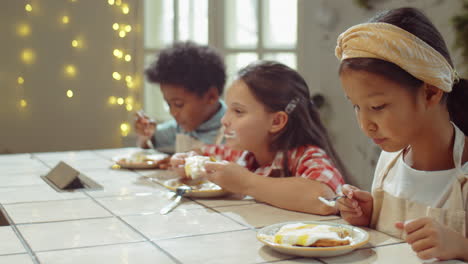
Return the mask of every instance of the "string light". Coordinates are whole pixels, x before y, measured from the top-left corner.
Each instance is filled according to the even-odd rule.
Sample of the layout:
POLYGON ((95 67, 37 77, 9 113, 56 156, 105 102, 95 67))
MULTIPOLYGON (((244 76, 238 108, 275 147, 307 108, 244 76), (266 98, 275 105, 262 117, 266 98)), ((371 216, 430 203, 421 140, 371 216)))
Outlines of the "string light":
POLYGON ((75 66, 70 64, 71 65, 66 65, 65 68, 65 74, 69 76, 70 77, 75 77, 77 72, 76 68, 75 66))
POLYGON ((128 14, 129 12, 129 6, 127 4, 123 4, 125 5, 122 5, 122 10, 123 14, 128 14))
POLYGON ((124 103, 124 99, 121 97, 120 96, 117 100, 117 103, 118 105, 122 105, 124 103))
POLYGON ((132 82, 132 77, 129 75, 128 74, 125 78, 126 82, 132 82))
POLYGON ((120 73, 116 72, 113 72, 112 77, 116 80, 121 80, 121 77, 120 73))
POLYGON ((122 1, 120 0, 115 0, 115 4, 116 6, 120 6, 122 3, 122 1))
POLYGON ((17 78, 17 80, 18 84, 22 85, 24 82, 24 78, 20 76, 17 78))
POLYGON ((130 25, 126 25, 124 28, 126 32, 130 32, 132 29, 132 27, 130 25))
POLYGON ((128 62, 131 61, 131 55, 127 54, 126 56, 125 54, 124 60, 128 62))
POLYGON ((122 30, 120 31, 119 32, 119 37, 124 38, 126 36, 126 32, 122 30))
POLYGON ((112 105, 115 105, 117 102, 117 98, 114 96, 110 96, 108 100, 108 103, 112 105))
POLYGON ((33 50, 31 49, 24 49, 21 53, 21 59, 24 63, 29 64, 30 64, 34 63, 35 59, 35 54, 33 50))
POLYGON ((31 30, 28 24, 20 24, 19 26, 18 24, 16 31, 19 36, 24 37, 29 36, 31 32, 31 30))
POLYGON ((71 90, 67 90, 66 94, 68 98, 74 97, 73 96, 73 91, 71 90))
POLYGON ((120 127, 121 133, 121 135, 125 137, 126 136, 129 134, 130 130, 130 126, 129 124, 125 122, 126 123, 121 123, 120 127))
POLYGON ((78 47, 79 44, 77 40, 72 40, 72 44, 71 42, 73 48, 74 46, 75 48, 78 47))
POLYGON ((120 26, 119 25, 118 23, 114 23, 112 26, 112 27, 116 32, 118 30, 120 26))
POLYGON ((20 101, 20 105, 23 109, 24 108, 27 106, 27 101, 23 99, 21 99, 20 101))
POLYGON ((131 111, 133 110, 133 106, 130 104, 126 104, 126 110, 130 112, 131 111))
POLYGON ((61 20, 63 24, 68 24, 69 22, 69 17, 65 15, 63 16, 62 16, 61 20))
POLYGON ((31 12, 33 9, 31 4, 27 4, 25 5, 25 9, 27 12, 31 12))
POLYGON ((115 3, 115 1, 113 0, 108 0, 108 4, 110 5, 114 5, 115 3))

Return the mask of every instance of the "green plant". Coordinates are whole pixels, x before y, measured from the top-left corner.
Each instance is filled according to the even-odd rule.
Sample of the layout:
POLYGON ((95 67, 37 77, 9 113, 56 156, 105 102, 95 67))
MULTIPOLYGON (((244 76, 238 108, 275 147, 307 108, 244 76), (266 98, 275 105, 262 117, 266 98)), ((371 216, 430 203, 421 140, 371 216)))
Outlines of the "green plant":
POLYGON ((370 10, 374 7, 370 4, 371 0, 354 0, 354 1, 359 7, 364 8, 368 10, 370 10))
POLYGON ((454 27, 455 31, 455 41, 454 45, 455 49, 461 49, 463 60, 468 63, 468 0, 463 0, 463 6, 460 13, 452 17, 452 23, 454 27))

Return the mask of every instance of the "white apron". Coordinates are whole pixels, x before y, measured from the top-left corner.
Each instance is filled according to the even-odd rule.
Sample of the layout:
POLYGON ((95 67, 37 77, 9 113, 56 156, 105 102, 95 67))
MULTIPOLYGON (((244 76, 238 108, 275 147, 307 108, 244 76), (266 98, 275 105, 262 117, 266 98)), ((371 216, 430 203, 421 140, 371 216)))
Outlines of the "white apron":
POLYGON ((377 230, 398 238, 403 239, 405 235, 403 231, 395 227, 395 223, 399 221, 405 222, 405 221, 427 216, 432 218, 444 225, 468 237, 467 230, 467 210, 468 184, 466 184, 468 175, 461 170, 461 161, 463 153, 465 140, 465 134, 454 125, 455 133, 455 137, 453 151, 453 158, 456 169, 457 177, 453 182, 452 186, 444 195, 437 205, 437 208, 432 208, 426 205, 420 203, 397 197, 383 190, 383 183, 400 156, 403 152, 403 150, 396 155, 383 170, 377 173, 383 173, 379 180, 378 180, 372 193, 374 201, 373 204, 373 212, 371 222, 371 227, 377 230))

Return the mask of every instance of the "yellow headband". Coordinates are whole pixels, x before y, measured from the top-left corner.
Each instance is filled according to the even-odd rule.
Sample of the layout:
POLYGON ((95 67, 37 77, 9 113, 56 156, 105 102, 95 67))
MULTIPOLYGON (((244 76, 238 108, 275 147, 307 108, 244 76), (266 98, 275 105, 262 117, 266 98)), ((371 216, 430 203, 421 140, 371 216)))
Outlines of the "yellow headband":
POLYGON ((433 85, 446 92, 451 92, 454 81, 458 81, 458 77, 456 72, 442 55, 425 42, 414 35, 396 26, 386 23, 366 23, 353 26, 338 36, 335 52, 336 57, 342 61, 349 58, 374 58, 383 60, 394 63, 415 77, 426 83, 433 85))

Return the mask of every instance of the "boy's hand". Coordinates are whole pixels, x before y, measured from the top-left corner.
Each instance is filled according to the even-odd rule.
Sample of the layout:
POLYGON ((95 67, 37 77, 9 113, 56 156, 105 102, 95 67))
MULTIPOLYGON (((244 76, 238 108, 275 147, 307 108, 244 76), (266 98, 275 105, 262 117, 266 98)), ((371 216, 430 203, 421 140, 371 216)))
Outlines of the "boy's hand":
POLYGON ((372 214, 373 202, 373 197, 369 192, 360 190, 356 187, 346 184, 342 187, 342 191, 346 198, 339 199, 337 202, 337 209, 340 211, 342 218, 352 225, 363 226, 369 226, 372 214))
POLYGON ((394 225, 398 228, 402 229, 407 233, 406 242, 411 245, 412 249, 416 252, 418 257, 424 260, 435 258, 441 260, 458 259, 456 258, 467 260, 467 251, 468 239, 449 228, 440 224, 436 221, 428 217, 422 217, 405 224, 402 222, 398 222, 394 225))
POLYGON ((208 180, 218 185, 224 189, 230 192, 241 194, 247 194, 247 190, 249 186, 249 179, 251 172, 247 169, 233 162, 222 161, 220 162, 208 162, 205 164, 205 168, 208 180))
POLYGON ((137 140, 137 145, 144 148, 148 148, 147 141, 152 139, 151 138, 156 130, 157 123, 142 112, 140 111, 136 113, 136 118, 134 126, 138 137, 137 140))

